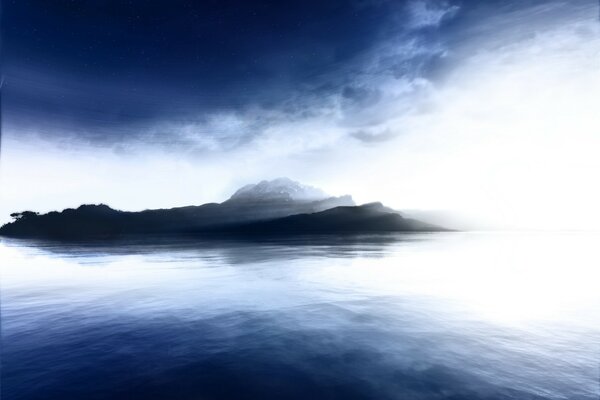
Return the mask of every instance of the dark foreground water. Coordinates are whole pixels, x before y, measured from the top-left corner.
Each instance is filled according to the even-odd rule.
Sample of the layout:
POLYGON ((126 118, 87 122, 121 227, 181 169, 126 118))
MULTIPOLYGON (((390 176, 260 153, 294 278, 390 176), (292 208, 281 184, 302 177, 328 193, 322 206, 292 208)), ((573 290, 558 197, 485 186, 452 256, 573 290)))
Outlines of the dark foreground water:
POLYGON ((314 237, 285 241, 219 241, 159 240, 64 244, 7 240, 0 242, 2 347, 1 400, 32 399, 191 399, 245 399, 600 399, 600 236, 593 234, 506 234, 448 233, 338 239, 314 237))

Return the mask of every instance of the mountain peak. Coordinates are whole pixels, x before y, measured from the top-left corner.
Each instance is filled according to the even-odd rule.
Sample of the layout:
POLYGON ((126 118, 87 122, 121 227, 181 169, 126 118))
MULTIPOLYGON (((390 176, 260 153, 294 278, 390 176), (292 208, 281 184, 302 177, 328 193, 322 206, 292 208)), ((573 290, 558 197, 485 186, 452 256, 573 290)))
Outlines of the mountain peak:
POLYGON ((264 180, 256 184, 249 184, 239 189, 231 196, 230 200, 250 200, 254 201, 261 200, 274 200, 297 201, 313 201, 325 199, 329 197, 326 193, 319 189, 314 187, 301 184, 288 178, 283 177, 268 181, 264 180))

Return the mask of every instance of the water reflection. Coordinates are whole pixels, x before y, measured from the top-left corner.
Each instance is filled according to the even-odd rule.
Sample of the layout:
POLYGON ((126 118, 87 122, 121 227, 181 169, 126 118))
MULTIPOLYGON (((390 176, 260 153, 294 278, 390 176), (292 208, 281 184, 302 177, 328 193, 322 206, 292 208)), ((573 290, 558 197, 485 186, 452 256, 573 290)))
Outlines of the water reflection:
POLYGON ((594 251, 597 235, 448 234, 374 236, 345 238, 306 237, 283 241, 197 240, 165 239, 67 243, 3 240, 0 249, 2 264, 2 396, 8 399, 282 399, 318 398, 345 399, 598 399, 597 367, 600 348, 600 297, 596 288, 600 258, 594 251))
POLYGON ((386 248, 392 245, 397 246, 403 243, 410 243, 428 240, 432 233, 421 234, 382 234, 360 235, 310 235, 281 238, 264 236, 256 238, 239 237, 235 238, 215 237, 208 239, 174 236, 150 236, 144 237, 136 236, 117 239, 68 241, 25 239, 3 239, 4 246, 28 248, 32 252, 49 252, 62 257, 76 257, 114 255, 149 254, 167 253, 170 258, 180 256, 207 258, 219 256, 232 263, 250 263, 273 259, 279 257, 284 259, 317 256, 355 257, 360 255, 383 256, 386 248))

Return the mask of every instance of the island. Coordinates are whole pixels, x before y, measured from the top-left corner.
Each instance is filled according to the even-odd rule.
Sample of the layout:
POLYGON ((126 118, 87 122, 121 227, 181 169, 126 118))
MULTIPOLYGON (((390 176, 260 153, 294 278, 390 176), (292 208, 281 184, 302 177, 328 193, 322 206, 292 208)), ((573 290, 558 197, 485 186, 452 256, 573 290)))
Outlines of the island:
POLYGON ((104 204, 88 205, 40 214, 31 210, 10 214, 15 220, 0 227, 0 235, 10 237, 30 237, 66 239, 96 237, 112 237, 126 235, 231 235, 347 234, 398 232, 433 232, 447 230, 441 227, 405 217, 400 213, 379 203, 356 205, 351 196, 330 196, 319 189, 301 184, 287 178, 280 178, 241 187, 225 202, 164 209, 154 209, 135 212, 116 210, 104 204))

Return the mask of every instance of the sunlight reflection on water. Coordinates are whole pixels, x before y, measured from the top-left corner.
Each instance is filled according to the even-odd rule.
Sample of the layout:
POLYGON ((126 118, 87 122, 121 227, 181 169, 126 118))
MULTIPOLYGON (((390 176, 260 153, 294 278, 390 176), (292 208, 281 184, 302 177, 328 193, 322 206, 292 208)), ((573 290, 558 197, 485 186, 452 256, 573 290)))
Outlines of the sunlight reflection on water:
POLYGON ((451 233, 340 238, 307 237, 284 241, 205 241, 172 239, 132 240, 108 243, 62 243, 3 240, 1 244, 2 282, 3 397, 10 399, 57 398, 302 398, 314 395, 321 398, 504 398, 597 399, 600 344, 600 310, 598 234, 451 233))

